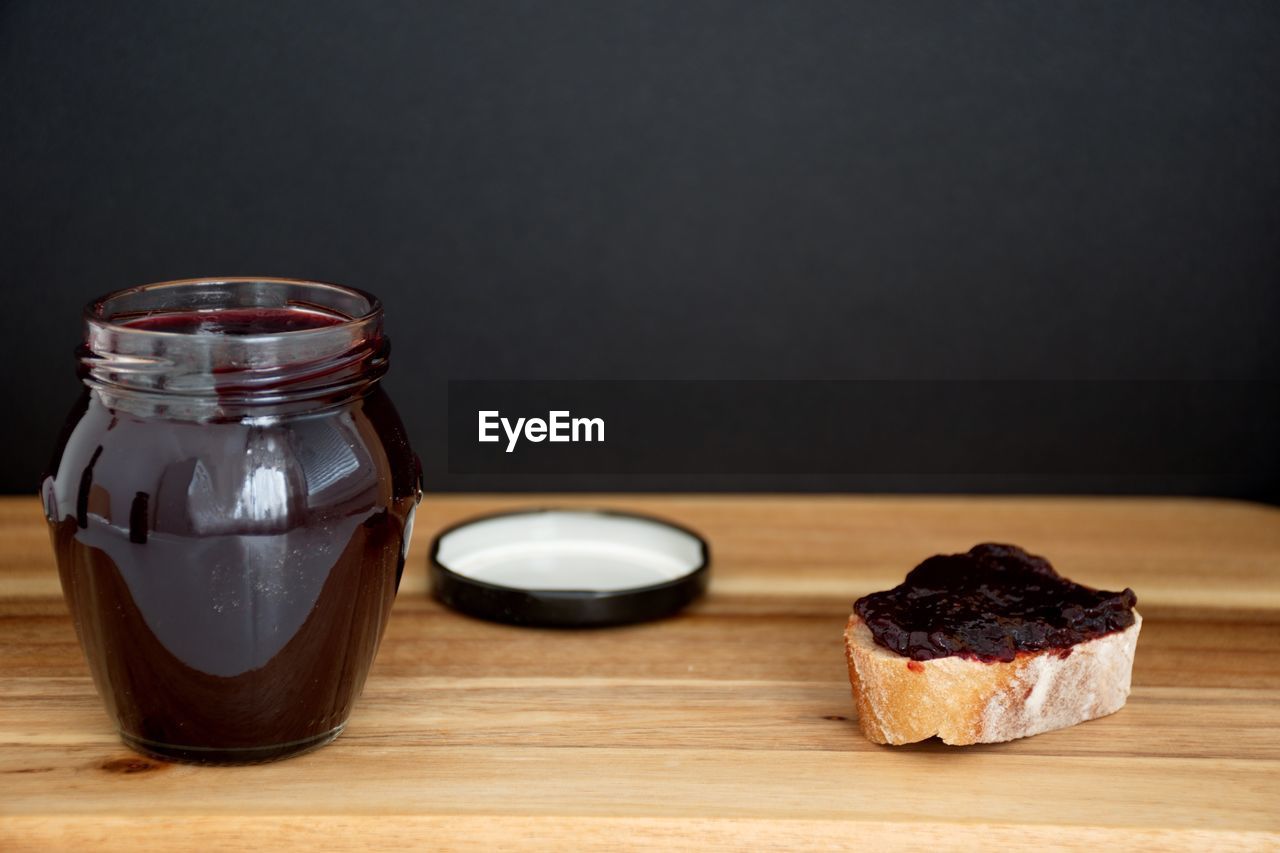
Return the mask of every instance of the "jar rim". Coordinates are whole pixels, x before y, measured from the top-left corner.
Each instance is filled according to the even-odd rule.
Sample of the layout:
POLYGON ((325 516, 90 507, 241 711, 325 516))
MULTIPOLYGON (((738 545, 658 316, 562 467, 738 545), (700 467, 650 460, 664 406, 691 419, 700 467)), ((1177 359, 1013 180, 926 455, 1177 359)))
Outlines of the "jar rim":
POLYGON ((77 350, 80 374, 85 384, 117 405, 142 413, 163 412, 169 417, 197 420, 238 416, 246 412, 282 414, 312 410, 322 399, 327 405, 363 392, 386 373, 390 343, 383 331, 383 310, 378 298, 352 287, 290 278, 230 277, 182 279, 127 288, 96 299, 85 308, 84 341, 77 350), (305 312, 326 317, 326 323, 300 328, 286 324, 234 325, 225 331, 200 323, 171 325, 143 321, 201 314, 215 315, 219 312, 305 312))
MULTIPOLYGON (((113 302, 147 294, 160 294, 189 288, 214 287, 221 285, 273 285, 311 290, 363 301, 365 309, 353 314, 328 306, 320 306, 339 321, 327 326, 243 334, 236 336, 247 342, 257 339, 332 334, 336 328, 347 328, 379 320, 384 312, 381 301, 371 293, 354 287, 316 280, 269 276, 212 276, 169 280, 138 285, 105 293, 86 304, 82 312, 85 322, 116 335, 121 334, 178 339, 190 337, 190 332, 143 328, 131 325, 131 321, 151 313, 137 314, 122 322, 116 319, 121 315, 108 313, 107 306, 113 302)), ((294 301, 276 307, 303 307, 304 303, 294 301)), ((207 310, 220 310, 216 305, 207 310)), ((194 310, 189 307, 181 310, 194 310)))

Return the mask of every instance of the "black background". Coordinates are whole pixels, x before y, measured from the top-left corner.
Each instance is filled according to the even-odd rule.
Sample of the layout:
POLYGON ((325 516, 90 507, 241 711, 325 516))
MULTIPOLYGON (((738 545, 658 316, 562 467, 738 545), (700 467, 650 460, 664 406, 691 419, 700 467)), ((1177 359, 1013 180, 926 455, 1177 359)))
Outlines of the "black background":
MULTIPOLYGON (((0 274, 6 299, 3 489, 31 493, 76 386, 70 352, 78 338, 78 310, 92 295, 136 283, 197 275, 272 274, 340 281, 377 292, 386 303, 395 352, 390 387, 423 455, 429 488, 760 488, 1190 492, 1276 498, 1278 472, 1248 459, 1197 473, 982 474, 667 476, 449 475, 446 454, 446 380, 522 378, 1280 380, 1280 3, 884 3, 804 2, 206 3, 114 2, 0 4, 0 274)), ((1246 415, 1226 410, 1151 429, 1152 451, 1178 461, 1187 440, 1246 415)), ((751 426, 700 411, 672 412, 695 429, 740 429, 736 442, 751 441, 751 426)), ((1059 436, 1086 449, 1105 432, 1105 418, 1095 431, 1059 436)))

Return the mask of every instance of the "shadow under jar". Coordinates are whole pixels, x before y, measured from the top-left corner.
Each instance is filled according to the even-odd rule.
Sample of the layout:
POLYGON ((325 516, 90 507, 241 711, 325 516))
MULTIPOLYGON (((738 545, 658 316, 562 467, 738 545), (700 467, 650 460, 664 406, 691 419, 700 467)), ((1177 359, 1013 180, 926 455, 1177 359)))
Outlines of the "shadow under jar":
POLYGON ((403 427, 379 380, 387 369, 388 349, 379 301, 367 294, 335 285, 278 279, 218 279, 161 283, 116 292, 86 307, 84 343, 78 351, 85 390, 69 417, 41 490, 63 589, 98 690, 127 745, 162 758, 209 763, 259 762, 293 755, 327 743, 342 731, 371 666, 399 584, 420 491, 420 470, 403 427))

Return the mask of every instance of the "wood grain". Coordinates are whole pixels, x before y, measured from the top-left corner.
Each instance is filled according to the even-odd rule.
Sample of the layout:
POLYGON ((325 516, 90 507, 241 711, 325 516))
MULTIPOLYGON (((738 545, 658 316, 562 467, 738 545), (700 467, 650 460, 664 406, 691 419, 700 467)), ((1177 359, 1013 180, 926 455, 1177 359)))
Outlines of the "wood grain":
POLYGON ((61 597, 38 504, 30 499, 0 499, 0 847, 4 849, 186 847, 196 838, 204 850, 289 844, 302 848, 413 846, 700 848, 1046 846, 1084 849, 1100 845, 1251 849, 1280 848, 1280 509, 1240 503, 1183 499, 657 496, 428 496, 419 513, 417 540, 382 651, 347 733, 330 747, 294 760, 256 767, 202 768, 144 760, 119 744, 90 682, 61 597), (895 748, 871 745, 858 734, 841 652, 841 631, 852 599, 895 582, 925 555, 1008 540, 1049 556, 1064 573, 1087 584, 1136 589, 1145 619, 1129 706, 1112 717, 1013 743, 961 748, 931 743, 895 748), (447 611, 426 595, 425 550, 435 530, 471 515, 528 505, 605 505, 670 517, 700 530, 713 544, 711 594, 678 618, 645 625, 590 631, 530 630, 484 623, 447 611))

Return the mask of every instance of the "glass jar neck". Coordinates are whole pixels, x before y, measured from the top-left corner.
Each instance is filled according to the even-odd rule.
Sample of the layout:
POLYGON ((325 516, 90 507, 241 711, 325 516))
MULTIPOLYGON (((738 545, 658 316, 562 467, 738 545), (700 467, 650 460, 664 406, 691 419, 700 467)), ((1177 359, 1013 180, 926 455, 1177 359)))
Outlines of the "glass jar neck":
POLYGON ((299 413, 335 405, 365 392, 387 370, 389 342, 382 332, 382 309, 375 297, 353 289, 312 281, 256 279, 196 279, 147 285, 113 293, 90 304, 85 311, 85 338, 78 352, 82 380, 110 406, 143 415, 202 421, 299 413))

